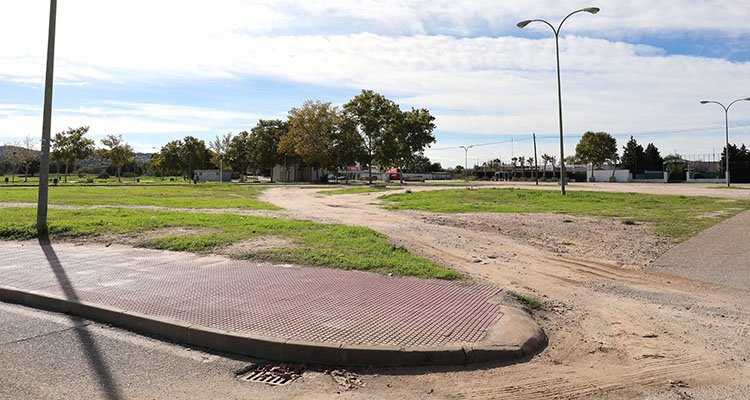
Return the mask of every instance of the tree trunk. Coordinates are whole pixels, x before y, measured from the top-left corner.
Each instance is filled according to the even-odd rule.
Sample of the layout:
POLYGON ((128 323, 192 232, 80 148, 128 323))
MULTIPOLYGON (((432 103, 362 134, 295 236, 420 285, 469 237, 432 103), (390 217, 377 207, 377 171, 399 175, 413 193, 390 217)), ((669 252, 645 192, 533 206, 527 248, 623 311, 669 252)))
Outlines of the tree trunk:
POLYGON ((68 170, 68 165, 66 162, 65 167, 65 173, 64 177, 66 178, 64 180, 67 184, 68 170))

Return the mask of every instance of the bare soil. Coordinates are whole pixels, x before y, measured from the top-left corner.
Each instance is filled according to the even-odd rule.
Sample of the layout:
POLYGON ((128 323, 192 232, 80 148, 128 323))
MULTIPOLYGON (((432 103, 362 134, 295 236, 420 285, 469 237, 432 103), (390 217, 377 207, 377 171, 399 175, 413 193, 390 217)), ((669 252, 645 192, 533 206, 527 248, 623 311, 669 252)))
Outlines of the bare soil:
MULTIPOLYGON (((394 369, 371 371, 360 376, 369 385, 347 394, 354 398, 543 399, 604 398, 703 399, 750 398, 750 297, 747 292, 647 269, 648 264, 674 244, 655 235, 649 225, 629 225, 616 218, 577 217, 554 214, 442 214, 388 211, 378 207, 380 193, 328 196, 309 189, 282 187, 265 191, 261 199, 283 207, 287 216, 324 222, 365 226, 378 230, 415 253, 458 270, 471 280, 492 284, 541 299, 546 307, 533 315, 549 336, 550 346, 529 361, 507 366, 488 365, 473 369, 455 368, 394 369)), ((635 191, 676 194, 749 198, 748 189, 721 189, 691 185, 578 185, 570 189, 635 191)), ((441 188, 409 187, 413 190, 436 190, 441 188)))

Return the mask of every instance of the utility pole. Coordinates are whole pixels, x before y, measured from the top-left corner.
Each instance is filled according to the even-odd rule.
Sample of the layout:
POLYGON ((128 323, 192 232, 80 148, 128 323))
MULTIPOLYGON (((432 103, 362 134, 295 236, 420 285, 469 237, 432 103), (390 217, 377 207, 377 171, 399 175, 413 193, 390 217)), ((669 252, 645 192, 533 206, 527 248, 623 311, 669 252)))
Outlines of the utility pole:
POLYGON ((538 170, 537 151, 536 138, 535 133, 533 133, 534 153, 534 160, 536 172, 535 175, 535 183, 537 187, 538 185, 538 170))
POLYGON ((53 81, 56 17, 57 0, 50 0, 50 11, 47 56, 44 99, 43 118, 43 125, 41 145, 39 189, 38 194, 37 221, 37 230, 39 238, 47 238, 49 232, 47 222, 49 179, 49 166, 51 134, 51 122, 53 91, 53 81))

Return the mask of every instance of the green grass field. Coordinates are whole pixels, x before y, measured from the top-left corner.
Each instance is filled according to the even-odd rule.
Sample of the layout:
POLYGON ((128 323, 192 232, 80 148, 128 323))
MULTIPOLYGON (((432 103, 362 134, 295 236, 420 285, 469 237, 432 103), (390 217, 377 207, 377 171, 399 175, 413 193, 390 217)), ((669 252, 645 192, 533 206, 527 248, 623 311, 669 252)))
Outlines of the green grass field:
MULTIPOLYGON (((80 205, 142 205, 187 208, 233 208, 255 210, 274 210, 278 208, 268 203, 256 200, 263 188, 259 186, 220 184, 213 183, 211 184, 156 186, 65 186, 50 187, 49 196, 49 204, 80 205)), ((36 187, 24 188, 0 188, 0 202, 14 202, 33 203, 37 202, 38 191, 36 187)))
MULTIPOLYGON (((383 235, 366 228, 326 224, 269 217, 245 216, 233 214, 214 214, 121 209, 71 210, 50 209, 48 218, 51 237, 75 237, 108 233, 113 234, 136 235, 144 232, 175 227, 196 228, 198 233, 193 235, 167 235, 147 242, 146 247, 179 251, 208 252, 243 240, 264 237, 279 237, 289 239, 293 245, 244 253, 244 257, 259 260, 295 263, 304 265, 363 270, 405 276, 448 279, 460 278, 458 273, 429 261, 412 255, 402 247, 392 245, 383 235)), ((36 210, 31 208, 0 208, 0 239, 11 240, 30 239, 36 237, 35 220, 36 210)))
POLYGON ((570 191, 564 197, 555 191, 516 189, 487 189, 475 190, 457 189, 386 195, 380 198, 390 202, 387 209, 400 210, 415 210, 449 213, 485 212, 504 213, 555 213, 572 215, 617 217, 637 222, 653 224, 656 233, 680 241, 684 240, 713 225, 742 211, 750 209, 750 201, 705 197, 697 197, 579 191, 570 191))

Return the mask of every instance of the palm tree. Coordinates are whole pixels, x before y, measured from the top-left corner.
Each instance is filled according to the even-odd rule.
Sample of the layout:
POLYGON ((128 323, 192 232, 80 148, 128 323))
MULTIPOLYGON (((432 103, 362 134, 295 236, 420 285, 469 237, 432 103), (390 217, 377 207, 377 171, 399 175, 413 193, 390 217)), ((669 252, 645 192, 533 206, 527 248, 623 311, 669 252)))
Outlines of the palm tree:
POLYGON ((544 173, 543 176, 545 180, 546 178, 546 167, 553 157, 545 153, 545 154, 542 155, 542 159, 544 164, 543 169, 544 173))

